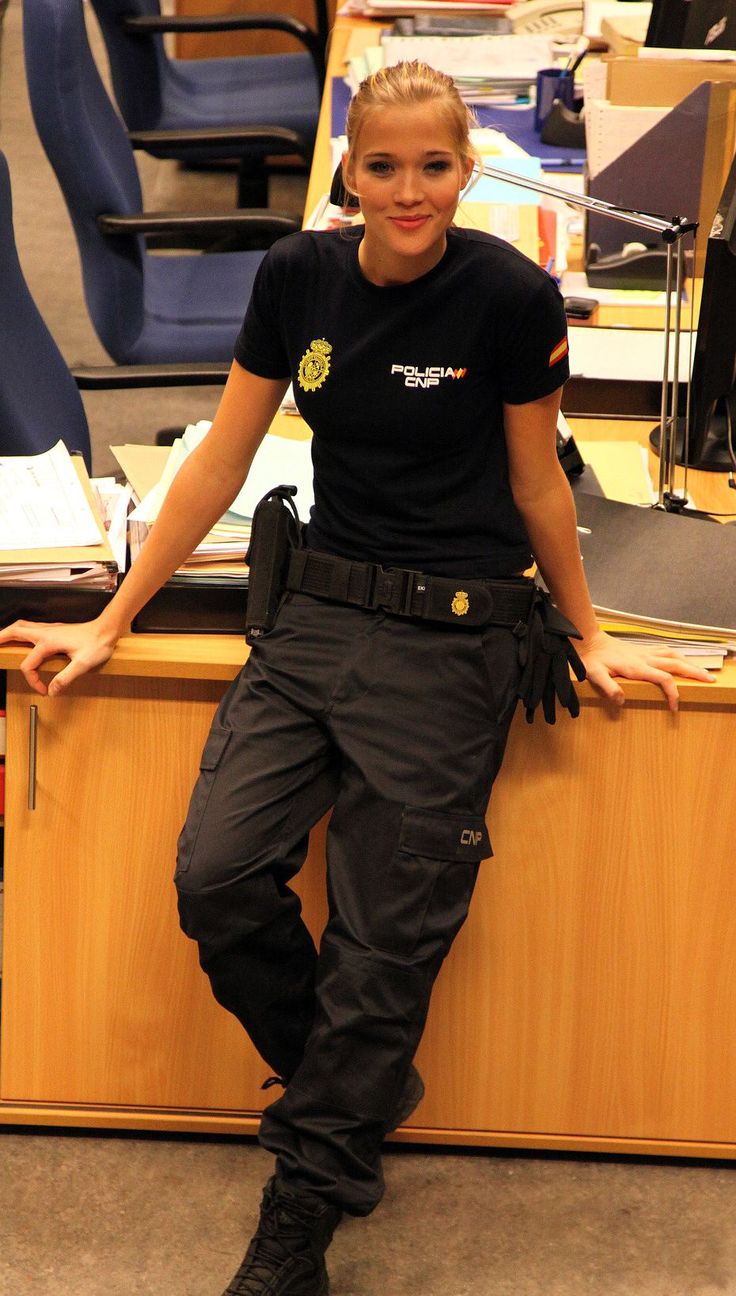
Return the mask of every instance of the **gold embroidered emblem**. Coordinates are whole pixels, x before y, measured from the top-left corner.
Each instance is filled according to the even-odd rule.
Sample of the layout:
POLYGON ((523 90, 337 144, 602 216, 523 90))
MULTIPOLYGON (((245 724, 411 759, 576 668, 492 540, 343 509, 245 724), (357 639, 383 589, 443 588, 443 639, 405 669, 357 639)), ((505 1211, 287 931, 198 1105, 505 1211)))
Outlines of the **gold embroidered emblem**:
POLYGON ((298 373, 298 381, 301 388, 306 391, 312 391, 318 388, 325 382, 330 370, 330 354, 332 350, 332 345, 324 339, 311 340, 309 350, 305 353, 300 362, 298 373))
POLYGON ((451 610, 455 616, 464 616, 469 610, 469 598, 467 592, 462 590, 457 590, 452 601, 451 610))

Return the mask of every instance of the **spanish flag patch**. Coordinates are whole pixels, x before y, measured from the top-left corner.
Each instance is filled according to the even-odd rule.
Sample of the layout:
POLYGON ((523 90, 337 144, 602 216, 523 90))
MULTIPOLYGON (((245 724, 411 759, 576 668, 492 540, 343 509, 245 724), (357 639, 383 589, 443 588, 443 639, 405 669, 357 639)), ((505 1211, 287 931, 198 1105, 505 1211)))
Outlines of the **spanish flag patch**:
POLYGON ((550 355, 549 362, 549 367, 551 367, 561 360, 568 353, 568 340, 566 335, 553 349, 550 355))

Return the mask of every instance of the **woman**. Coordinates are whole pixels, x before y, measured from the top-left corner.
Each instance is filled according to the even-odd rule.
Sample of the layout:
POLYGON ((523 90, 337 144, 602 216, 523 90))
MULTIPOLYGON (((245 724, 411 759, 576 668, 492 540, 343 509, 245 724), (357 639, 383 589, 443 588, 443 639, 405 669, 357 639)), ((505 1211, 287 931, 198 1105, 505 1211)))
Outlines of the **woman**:
POLYGON ((474 168, 467 113, 450 79, 420 64, 404 64, 364 81, 351 105, 343 175, 361 204, 365 227, 341 233, 301 233, 278 242, 263 263, 236 347, 235 361, 209 436, 179 473, 142 555, 105 613, 86 626, 15 625, 0 636, 34 643, 23 667, 32 688, 46 692, 38 669, 59 650, 71 660, 47 687, 52 695, 107 658, 131 617, 190 552, 234 498, 290 380, 314 436, 315 504, 275 625, 258 643, 217 711, 181 840, 176 878, 182 926, 195 939, 217 999, 236 1014, 286 1090, 262 1117, 261 1143, 276 1154, 276 1172, 266 1187, 258 1229, 227 1296, 319 1296, 329 1290, 324 1255, 342 1212, 367 1215, 383 1194, 380 1142, 418 1104, 423 1086, 411 1063, 423 1029, 433 980, 467 911, 479 863, 492 854, 484 817, 520 689, 533 587, 520 575, 535 558, 562 615, 580 629, 580 653, 591 683, 616 704, 625 698, 616 676, 652 680, 677 705, 676 675, 710 678, 675 654, 649 654, 615 643, 598 628, 581 570, 573 503, 554 448, 560 389, 568 375, 565 312, 552 279, 501 240, 452 227, 458 199, 474 168), (303 862, 309 828, 332 806, 328 853, 329 921, 317 955, 288 884, 303 862))

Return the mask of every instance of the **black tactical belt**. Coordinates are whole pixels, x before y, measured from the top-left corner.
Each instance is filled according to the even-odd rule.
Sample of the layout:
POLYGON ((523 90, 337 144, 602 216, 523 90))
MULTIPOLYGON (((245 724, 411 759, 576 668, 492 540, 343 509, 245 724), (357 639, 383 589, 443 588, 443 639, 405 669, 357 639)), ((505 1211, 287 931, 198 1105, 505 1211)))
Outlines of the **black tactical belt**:
POLYGON ((378 564, 351 560, 307 548, 296 548, 291 551, 286 578, 286 590, 305 593, 328 600, 372 610, 380 609, 395 615, 472 628, 494 625, 516 628, 527 623, 531 614, 536 588, 533 581, 523 577, 507 580, 487 580, 450 578, 397 568, 384 568, 378 564))

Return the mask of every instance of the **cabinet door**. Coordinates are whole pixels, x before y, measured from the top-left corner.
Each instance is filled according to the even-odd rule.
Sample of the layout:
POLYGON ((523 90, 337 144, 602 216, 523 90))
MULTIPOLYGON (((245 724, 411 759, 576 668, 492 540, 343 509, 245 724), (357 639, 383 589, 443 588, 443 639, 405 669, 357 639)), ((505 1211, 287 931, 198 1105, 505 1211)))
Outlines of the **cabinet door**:
POLYGON ((179 931, 172 877, 177 837, 197 769, 199 756, 222 685, 205 682, 103 677, 78 682, 71 696, 50 700, 32 695, 17 674, 9 675, 6 846, 5 959, 2 1012, 2 1100, 111 1106, 257 1111, 265 1104, 260 1086, 268 1072, 236 1021, 216 1004, 198 964, 196 947, 179 931), (29 717, 35 705, 38 719, 34 810, 28 808, 29 717))

